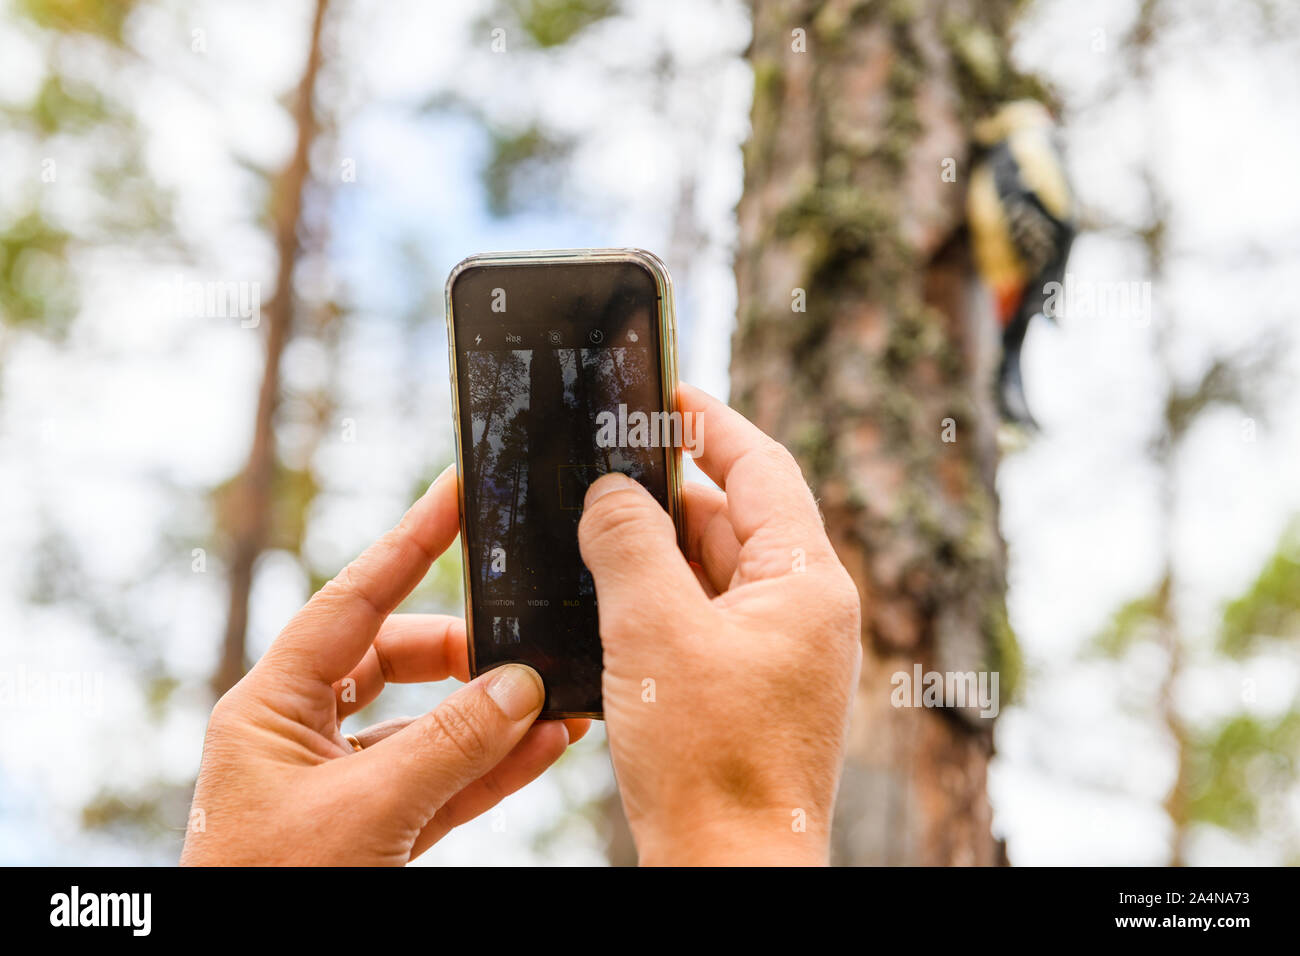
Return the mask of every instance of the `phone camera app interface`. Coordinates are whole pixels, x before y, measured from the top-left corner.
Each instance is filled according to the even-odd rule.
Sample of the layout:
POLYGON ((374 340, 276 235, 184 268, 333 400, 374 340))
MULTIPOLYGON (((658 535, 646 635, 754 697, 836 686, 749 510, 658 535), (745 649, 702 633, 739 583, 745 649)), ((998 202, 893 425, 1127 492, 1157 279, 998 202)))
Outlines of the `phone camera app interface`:
POLYGON ((505 661, 522 660, 539 670, 547 686, 547 712, 599 712, 601 657, 594 583, 578 552, 577 529, 587 488, 601 474, 618 470, 640 481, 667 507, 667 447, 639 423, 663 409, 658 333, 658 291, 652 274, 633 263, 580 263, 469 268, 457 278, 453 290, 469 573, 472 594, 475 665, 480 672, 505 661))

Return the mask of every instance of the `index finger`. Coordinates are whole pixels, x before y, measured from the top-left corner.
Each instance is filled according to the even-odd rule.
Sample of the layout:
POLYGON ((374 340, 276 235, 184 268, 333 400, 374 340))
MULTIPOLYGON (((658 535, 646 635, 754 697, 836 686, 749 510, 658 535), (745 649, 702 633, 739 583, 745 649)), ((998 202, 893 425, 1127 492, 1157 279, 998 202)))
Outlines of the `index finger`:
POLYGON ((454 541, 459 529, 456 469, 450 465, 394 527, 357 557, 310 599, 272 644, 266 656, 273 661, 280 660, 329 684, 348 675, 364 656, 384 621, 425 576, 432 562, 454 541))
POLYGON ((824 527, 818 507, 794 457, 781 445, 736 411, 699 389, 682 383, 678 391, 680 409, 684 415, 696 415, 698 466, 727 493, 727 507, 735 533, 742 546, 762 529, 779 543, 803 547, 811 532, 824 539, 824 527))

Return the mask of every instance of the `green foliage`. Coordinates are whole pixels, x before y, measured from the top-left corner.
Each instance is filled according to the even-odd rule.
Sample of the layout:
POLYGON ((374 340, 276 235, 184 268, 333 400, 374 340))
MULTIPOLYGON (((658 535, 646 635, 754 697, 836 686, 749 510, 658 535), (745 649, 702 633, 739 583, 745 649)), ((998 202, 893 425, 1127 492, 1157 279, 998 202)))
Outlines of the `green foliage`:
MULTIPOLYGON (((301 554, 311 506, 321 488, 310 468, 292 468, 277 458, 274 463, 269 494, 270 508, 269 521, 264 548, 272 550, 283 550, 295 555, 301 554)), ((218 526, 227 528, 240 527, 243 513, 251 507, 243 473, 242 471, 214 488, 211 493, 211 499, 217 515, 218 526)))
POLYGON ((283 549, 295 554, 300 554, 307 527, 310 508, 319 490, 319 485, 310 468, 290 468, 277 460, 272 480, 271 503, 271 525, 268 548, 283 549))
POLYGON ((120 149, 114 157, 104 159, 92 169, 92 176, 99 195, 112 198, 97 216, 97 227, 112 236, 127 238, 134 236, 162 235, 170 237, 173 229, 172 198, 170 193, 158 187, 144 163, 141 145, 133 126, 121 128, 120 149))
POLYGON ((183 837, 191 794, 191 783, 178 784, 156 782, 131 792, 104 788, 82 809, 81 820, 86 829, 117 835, 136 842, 144 837, 175 842, 177 849, 183 837))
MULTIPOLYGON (((111 239, 128 241, 146 233, 170 233, 170 199, 158 189, 145 167, 139 131, 131 113, 95 87, 67 77, 55 67, 48 67, 34 94, 26 102, 0 104, 0 117, 28 141, 36 156, 46 158, 27 180, 29 192, 0 210, 0 324, 26 326, 57 334, 66 330, 78 309, 77 278, 71 258, 74 245, 96 241, 98 232, 111 239), (97 198, 87 209, 90 226, 72 233, 42 210, 43 191, 64 187, 53 158, 62 154, 59 138, 78 137, 94 143, 88 171, 97 198), (50 162, 48 179, 44 162, 50 162)), ((19 0, 18 13, 45 31, 50 63, 57 63, 62 37, 72 32, 120 46, 122 25, 134 4, 104 0, 19 0)))
POLYGON ((174 694, 181 686, 181 680, 173 675, 161 671, 149 677, 145 689, 145 701, 151 717, 155 720, 161 720, 165 714, 174 694))
POLYGON ((82 823, 87 829, 98 830, 120 828, 132 831, 144 830, 157 834, 164 830, 160 805, 153 798, 135 798, 104 791, 82 809, 82 823))
POLYGON ((1010 622, 1004 599, 999 595, 989 601, 984 626, 991 654, 990 669, 999 674, 999 692, 1004 701, 1014 701, 1023 687, 1025 668, 1023 655, 1018 638, 1010 622))
POLYGON ((1239 657, 1256 649, 1261 639, 1293 638, 1300 637, 1300 524, 1295 524, 1282 538, 1275 553, 1267 562, 1245 593, 1225 606, 1219 636, 1219 649, 1226 654, 1239 657))
POLYGON ((505 132, 494 130, 490 132, 490 156, 482 174, 490 211, 497 216, 504 216, 530 204, 531 197, 549 192, 537 182, 558 175, 558 165, 571 152, 571 144, 551 137, 536 124, 518 132, 505 132))
MULTIPOLYGON (((1210 824, 1244 836, 1258 836, 1261 808, 1270 797, 1280 798, 1300 783, 1300 701, 1280 717, 1267 718, 1242 710, 1205 727, 1189 729, 1185 746, 1185 821, 1210 824)), ((1257 649, 1262 638, 1300 637, 1300 525, 1294 525, 1282 538, 1277 550, 1243 594, 1224 606, 1216 649, 1220 653, 1242 658, 1257 649)), ((1155 639, 1169 615, 1167 582, 1121 606, 1091 643, 1090 652, 1114 659, 1122 658, 1135 644, 1155 639)), ((1213 387, 1196 390, 1206 395, 1219 391, 1213 387)))
POLYGON ((457 542, 435 561, 426 577, 407 600, 405 609, 434 613, 450 613, 458 616, 464 613, 463 568, 461 547, 457 542))
POLYGON ((558 47, 570 42, 577 34, 591 25, 616 13, 618 8, 617 0, 499 0, 494 15, 497 19, 507 18, 521 29, 532 44, 543 49, 558 47))
POLYGON ((1195 738, 1191 750, 1188 781, 1189 819, 1211 824, 1239 833, 1251 833, 1258 825, 1261 799, 1265 794, 1286 792, 1297 784, 1297 755, 1300 751, 1300 710, 1292 710, 1278 718, 1268 721, 1248 715, 1234 716, 1195 738))
POLYGON ((112 113, 102 96, 95 90, 68 80, 57 73, 51 72, 46 76, 32 101, 25 111, 7 110, 12 119, 25 115, 41 132, 48 135, 63 131, 82 131, 110 119, 112 113))
POLYGON ((9 225, 0 220, 0 322, 11 326, 41 324, 48 329, 62 330, 73 317, 77 303, 66 255, 71 238, 70 234, 51 223, 40 212, 30 212, 9 225))
POLYGON ((1153 639, 1160 625, 1164 611, 1164 603, 1159 591, 1130 600, 1114 612, 1109 622, 1089 643, 1088 651, 1091 655, 1115 659, 1121 658, 1136 644, 1153 639))
POLYGON ((119 45, 124 41, 123 29, 126 21, 136 4, 134 0, 17 0, 16 6, 18 13, 44 28, 61 32, 90 34, 119 45))

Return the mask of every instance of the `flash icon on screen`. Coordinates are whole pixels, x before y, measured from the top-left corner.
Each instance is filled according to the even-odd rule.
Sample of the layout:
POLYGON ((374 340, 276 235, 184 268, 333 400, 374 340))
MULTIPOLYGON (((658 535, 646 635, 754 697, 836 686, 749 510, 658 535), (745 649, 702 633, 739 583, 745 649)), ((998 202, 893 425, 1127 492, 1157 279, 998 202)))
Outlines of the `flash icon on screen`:
POLYGON ((477 345, 481 344, 481 335, 476 335, 475 340, 475 344, 477 345))

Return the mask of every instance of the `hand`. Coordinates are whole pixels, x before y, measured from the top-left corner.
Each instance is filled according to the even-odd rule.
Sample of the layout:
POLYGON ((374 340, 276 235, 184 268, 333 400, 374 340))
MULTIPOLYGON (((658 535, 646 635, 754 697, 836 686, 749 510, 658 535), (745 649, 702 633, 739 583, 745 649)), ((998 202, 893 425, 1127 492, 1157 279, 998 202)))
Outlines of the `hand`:
POLYGON ((533 723, 543 704, 542 679, 529 667, 509 664, 482 675, 421 717, 386 722, 356 734, 364 749, 356 752, 340 731, 341 720, 377 698, 385 684, 469 678, 465 628, 461 619, 430 615, 391 615, 458 532, 456 474, 449 467, 396 526, 317 593, 284 630, 253 669, 215 705, 209 725, 181 864, 250 864, 401 865, 420 854, 452 828, 479 815, 539 775, 590 725, 584 720, 533 723))
POLYGON ((683 385, 679 393, 682 413, 698 415, 702 470, 724 490, 690 483, 684 493, 687 554, 682 556, 671 519, 642 486, 620 474, 605 475, 589 488, 579 529, 581 553, 595 580, 604 657, 604 709, 615 772, 642 863, 824 863, 828 861, 831 814, 843 757, 849 712, 861 662, 859 597, 855 586, 830 545, 817 506, 791 454, 737 413, 700 391, 683 385))

